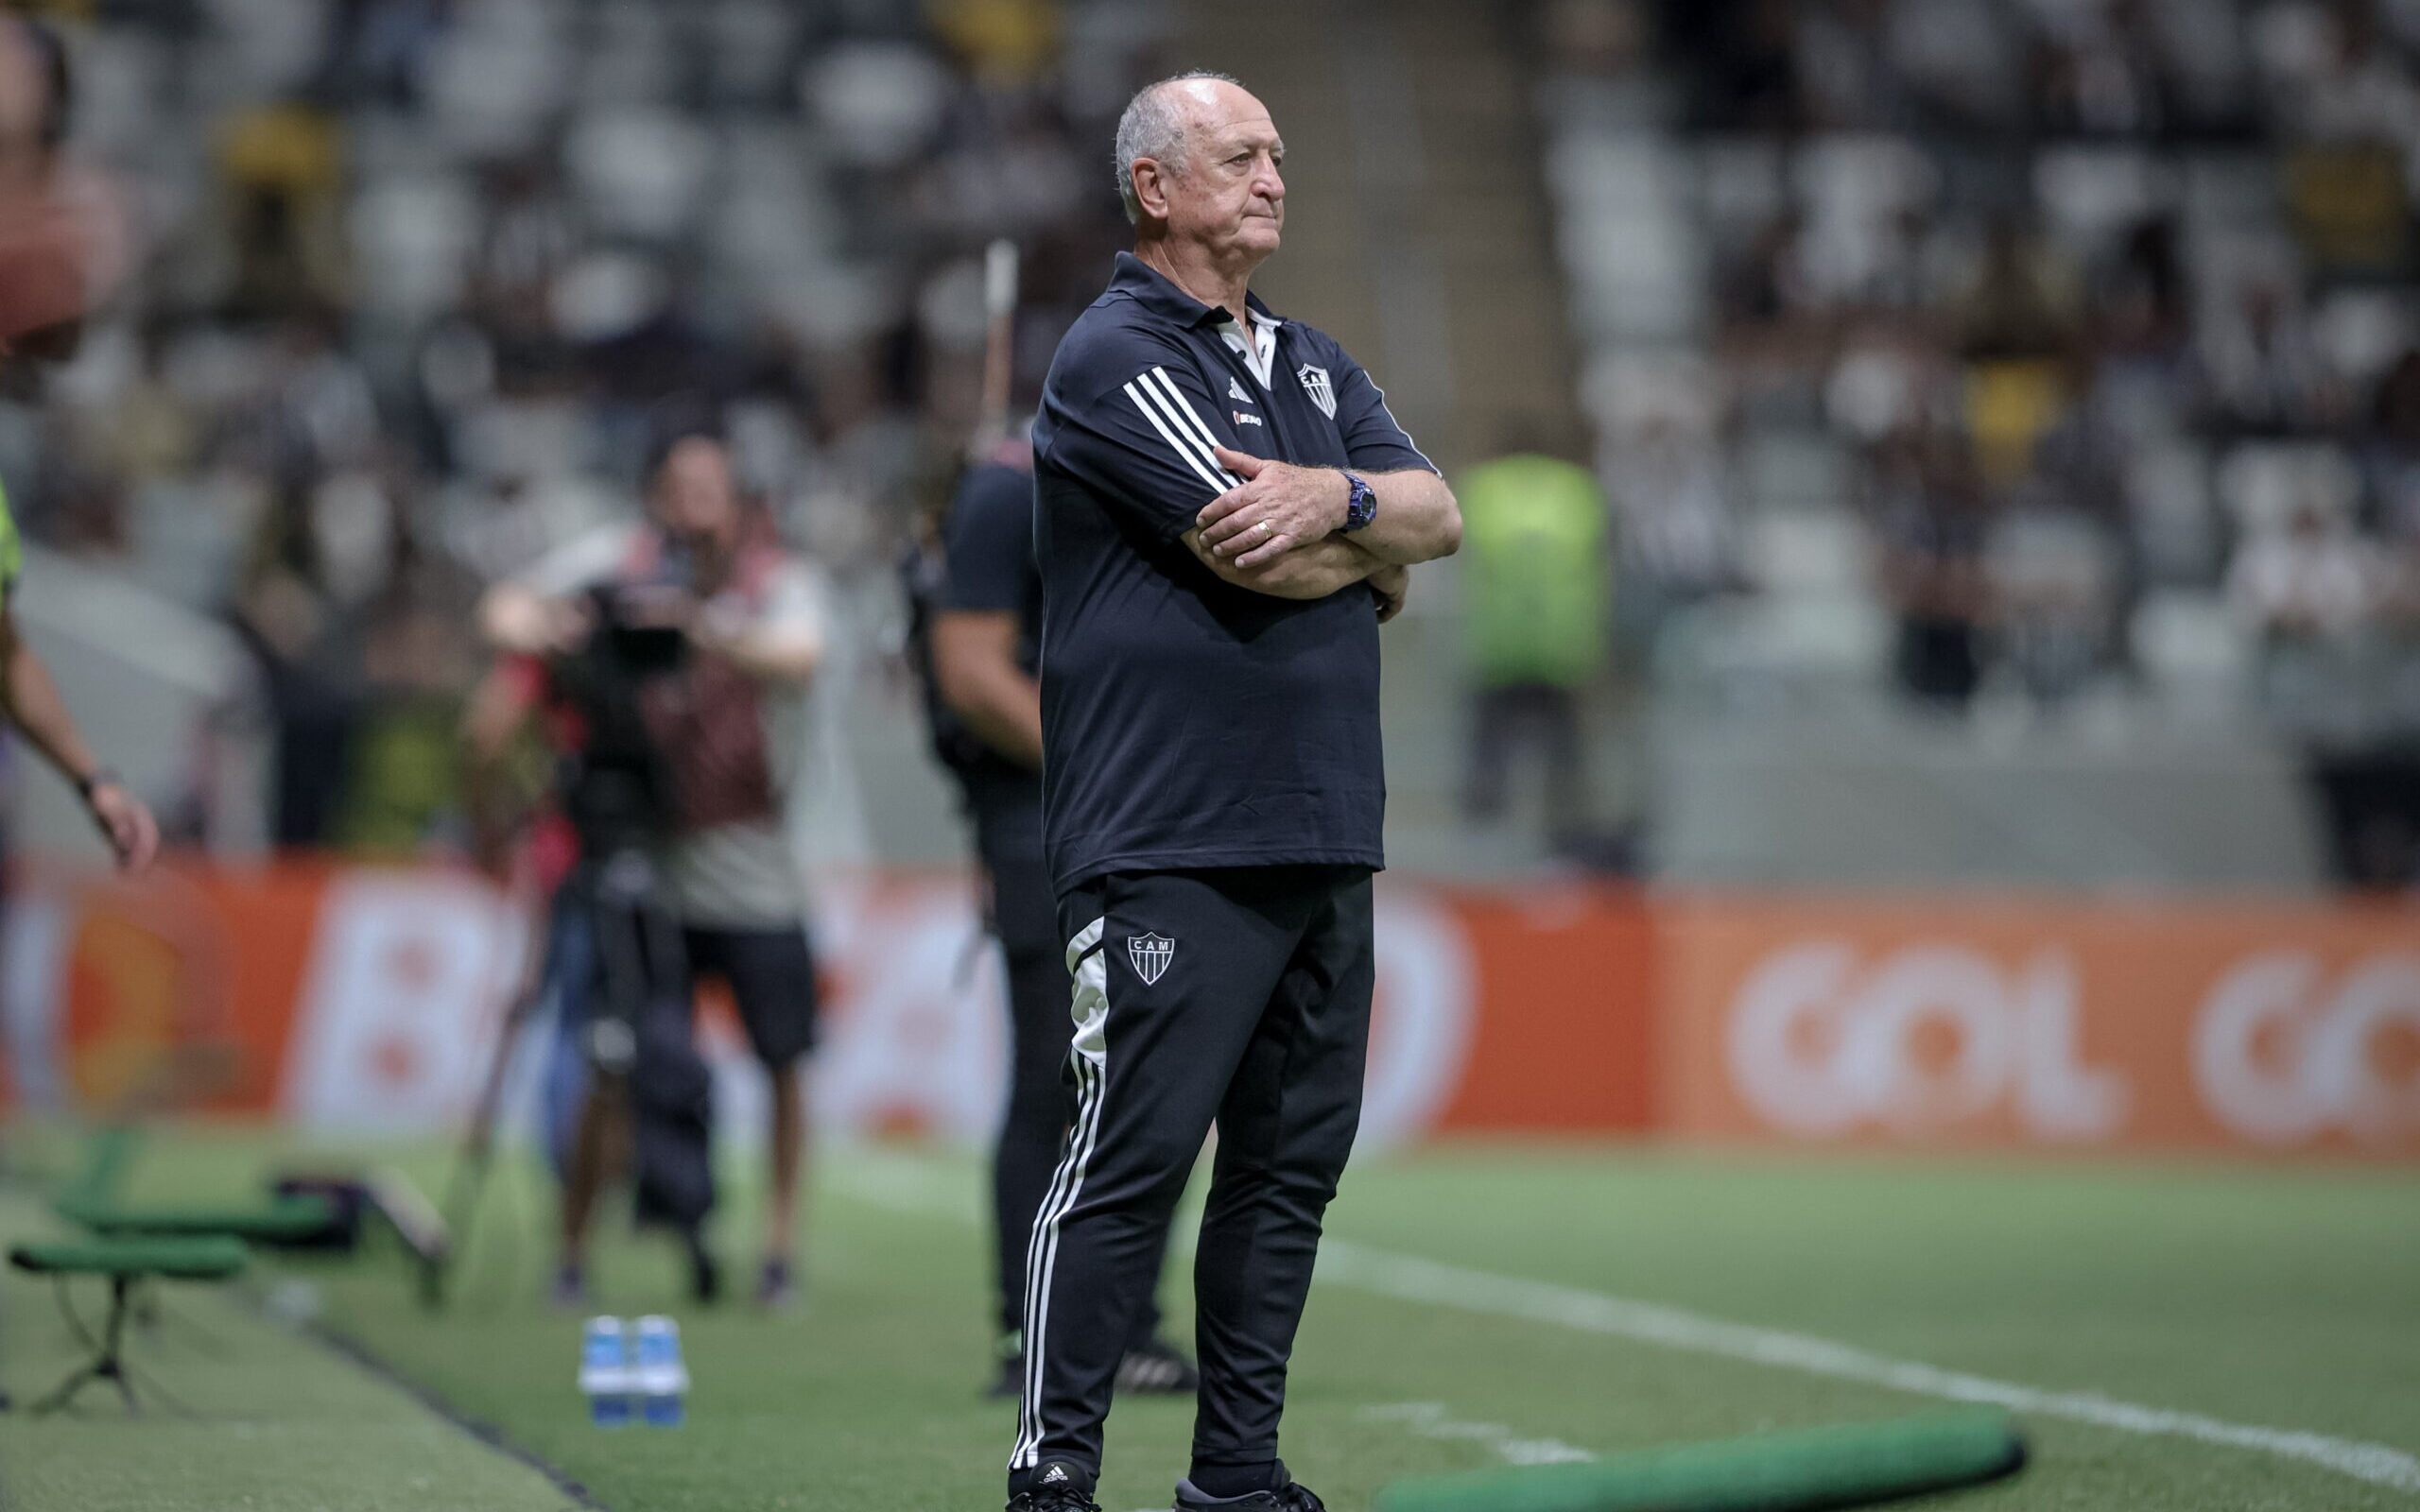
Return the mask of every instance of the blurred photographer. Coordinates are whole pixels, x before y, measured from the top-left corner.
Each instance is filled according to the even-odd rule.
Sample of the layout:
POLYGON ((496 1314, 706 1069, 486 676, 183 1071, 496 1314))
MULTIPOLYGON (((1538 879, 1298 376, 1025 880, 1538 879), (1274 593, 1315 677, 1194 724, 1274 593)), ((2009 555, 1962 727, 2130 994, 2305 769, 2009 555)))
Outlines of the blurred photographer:
MULTIPOLYGON (((743 499, 723 440, 698 426, 669 433, 649 457, 647 523, 579 539, 488 593, 479 610, 482 632, 497 651, 539 662, 563 760, 553 797, 579 852, 554 911, 549 971, 565 998, 565 1026, 581 1026, 590 1075, 567 1160, 557 1298, 569 1305, 585 1297, 584 1242, 594 1197, 629 1140, 637 1167, 640 1217, 669 1223, 688 1238, 701 1297, 717 1291, 713 1264, 698 1236, 713 1191, 703 1160, 706 1081, 689 1035, 695 982, 709 975, 725 982, 772 1087, 767 1224, 756 1297, 769 1307, 794 1300, 793 1253, 807 1123, 799 1064, 813 1043, 816 992, 803 879, 785 819, 786 788, 804 742, 804 694, 824 647, 822 592, 809 567, 781 547, 765 515, 743 499)), ((491 733, 507 717, 491 709, 478 717, 491 733)))

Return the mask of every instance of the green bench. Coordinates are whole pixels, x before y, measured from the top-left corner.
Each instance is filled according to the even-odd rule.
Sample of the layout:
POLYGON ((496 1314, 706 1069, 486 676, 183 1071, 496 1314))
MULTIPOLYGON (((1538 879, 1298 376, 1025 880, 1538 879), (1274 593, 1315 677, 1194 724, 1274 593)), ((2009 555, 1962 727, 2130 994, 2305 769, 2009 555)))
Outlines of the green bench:
POLYGON ((262 1203, 228 1207, 130 1204, 113 1199, 73 1193, 56 1198, 51 1206, 58 1216, 100 1236, 111 1238, 195 1238, 218 1235, 269 1246, 307 1243, 327 1232, 337 1221, 336 1206, 326 1198, 311 1195, 280 1196, 262 1203))
POLYGON ((120 1121, 96 1127, 86 1140, 81 1163, 59 1187, 57 1196, 68 1200, 104 1200, 122 1187, 125 1173, 138 1155, 141 1136, 136 1126, 120 1121))
POLYGON ((282 1195, 239 1205, 161 1204, 129 1201, 120 1194, 141 1140, 132 1125, 117 1124, 97 1128, 89 1140, 82 1167, 57 1189, 50 1205, 57 1217, 96 1235, 112 1238, 157 1237, 184 1238, 223 1235, 268 1246, 306 1245, 325 1235, 340 1219, 334 1201, 317 1194, 282 1195))
POLYGON ((113 1382, 130 1412, 140 1410, 123 1356, 124 1331, 135 1287, 148 1279, 221 1281, 238 1273, 248 1261, 244 1242, 222 1232, 181 1237, 95 1238, 24 1243, 10 1248, 8 1259, 12 1267, 34 1275, 51 1277, 63 1289, 74 1277, 99 1277, 109 1281, 112 1306, 100 1338, 77 1330, 94 1356, 28 1410, 39 1417, 67 1405, 85 1386, 96 1381, 113 1382))

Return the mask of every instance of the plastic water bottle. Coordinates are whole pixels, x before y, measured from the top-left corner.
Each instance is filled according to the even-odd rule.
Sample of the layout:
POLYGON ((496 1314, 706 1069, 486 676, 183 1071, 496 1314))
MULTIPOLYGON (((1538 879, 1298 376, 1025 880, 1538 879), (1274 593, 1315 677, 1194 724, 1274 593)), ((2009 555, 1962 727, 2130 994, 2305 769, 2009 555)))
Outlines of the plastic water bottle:
POLYGON ((580 1391, 588 1398, 592 1423, 598 1428, 619 1428, 631 1422, 634 1369, 631 1361, 631 1340, 623 1319, 599 1315, 589 1319, 585 1326, 578 1381, 580 1391))
POLYGON ((635 1389, 641 1400, 644 1419, 648 1426, 666 1428, 682 1426, 684 1417, 684 1400, 690 1381, 683 1360, 677 1322, 664 1315, 648 1315, 636 1320, 635 1389))

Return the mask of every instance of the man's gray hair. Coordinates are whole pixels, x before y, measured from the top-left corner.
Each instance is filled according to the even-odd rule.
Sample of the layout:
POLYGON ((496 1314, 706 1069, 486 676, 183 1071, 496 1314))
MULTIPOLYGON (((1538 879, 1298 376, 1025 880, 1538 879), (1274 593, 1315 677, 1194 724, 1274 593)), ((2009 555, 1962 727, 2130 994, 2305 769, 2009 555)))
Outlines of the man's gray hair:
POLYGON ((1133 95, 1119 117, 1115 139, 1115 163, 1119 195, 1129 224, 1139 224, 1141 209, 1133 188, 1132 170, 1135 161, 1148 157, 1164 164, 1171 174, 1183 174, 1185 118, 1171 97, 1171 86, 1201 79, 1240 85, 1240 81, 1226 74, 1204 70, 1192 70, 1164 78, 1144 87, 1133 95))

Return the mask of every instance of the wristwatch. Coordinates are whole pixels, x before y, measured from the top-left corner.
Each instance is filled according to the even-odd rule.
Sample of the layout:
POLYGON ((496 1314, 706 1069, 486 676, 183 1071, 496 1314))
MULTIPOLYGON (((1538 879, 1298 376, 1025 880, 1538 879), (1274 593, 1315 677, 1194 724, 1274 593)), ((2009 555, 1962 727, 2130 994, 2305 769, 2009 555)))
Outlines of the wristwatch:
POLYGON ((1359 474, 1348 470, 1342 470, 1349 488, 1347 516, 1341 529, 1346 532, 1357 531, 1367 526, 1374 521, 1377 507, 1377 499, 1374 490, 1359 474))
POLYGON ((89 804, 95 789, 104 785, 118 785, 123 781, 112 768, 104 765, 95 767, 89 773, 74 780, 78 796, 89 804))

